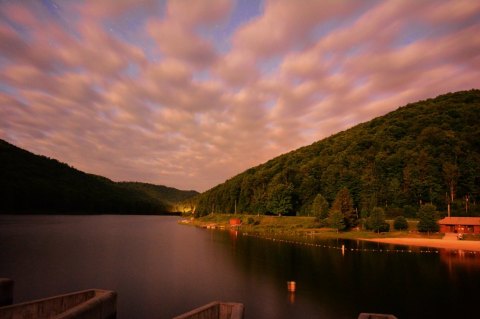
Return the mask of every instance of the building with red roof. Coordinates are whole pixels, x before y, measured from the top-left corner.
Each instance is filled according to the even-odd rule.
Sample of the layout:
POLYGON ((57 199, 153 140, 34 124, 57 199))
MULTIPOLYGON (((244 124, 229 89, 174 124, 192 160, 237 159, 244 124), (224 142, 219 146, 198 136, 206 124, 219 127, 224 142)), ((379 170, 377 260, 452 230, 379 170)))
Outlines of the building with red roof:
POLYGON ((440 226, 440 232, 445 233, 465 233, 480 234, 480 217, 446 217, 437 222, 440 226))

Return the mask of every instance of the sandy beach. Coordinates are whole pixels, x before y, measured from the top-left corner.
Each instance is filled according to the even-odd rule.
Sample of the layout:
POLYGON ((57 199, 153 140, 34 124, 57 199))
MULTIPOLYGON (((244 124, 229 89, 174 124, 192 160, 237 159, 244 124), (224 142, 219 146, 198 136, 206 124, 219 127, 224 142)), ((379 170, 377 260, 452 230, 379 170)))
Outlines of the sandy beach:
POLYGON ((376 239, 366 239, 364 240, 375 242, 403 245, 410 246, 416 246, 438 248, 454 250, 480 251, 480 241, 453 240, 434 239, 416 238, 380 238, 376 239))

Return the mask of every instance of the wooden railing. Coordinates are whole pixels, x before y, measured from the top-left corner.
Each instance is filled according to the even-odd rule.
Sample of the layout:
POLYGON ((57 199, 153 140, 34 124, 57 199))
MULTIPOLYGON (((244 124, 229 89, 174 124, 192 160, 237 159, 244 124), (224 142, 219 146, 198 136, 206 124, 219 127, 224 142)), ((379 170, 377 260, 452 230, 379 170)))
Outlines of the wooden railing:
POLYGON ((213 302, 195 309, 184 314, 178 316, 172 319, 244 319, 244 305, 240 303, 222 302, 213 302))
POLYGON ((111 291, 93 289, 51 297, 12 305, 8 306, 0 307, 0 319, 25 318, 44 318, 67 319, 85 319, 89 318, 108 319, 112 319, 116 317, 116 293, 111 291))

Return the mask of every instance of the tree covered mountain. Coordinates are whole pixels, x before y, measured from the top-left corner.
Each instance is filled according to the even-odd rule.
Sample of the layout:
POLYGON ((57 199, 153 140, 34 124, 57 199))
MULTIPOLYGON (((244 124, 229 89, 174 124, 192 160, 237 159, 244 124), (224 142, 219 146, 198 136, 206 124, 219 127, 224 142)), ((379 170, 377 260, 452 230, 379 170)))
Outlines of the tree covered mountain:
POLYGON ((196 198, 196 214, 203 215, 215 212, 231 213, 235 211, 243 213, 272 213, 308 215, 315 210, 318 202, 331 206, 340 191, 347 189, 357 213, 372 211, 375 206, 384 207, 389 216, 399 215, 414 216, 421 204, 432 203, 445 212, 449 203, 454 215, 478 214, 480 194, 480 89, 447 94, 401 107, 395 111, 273 159, 261 165, 250 169, 203 193, 196 198))
POLYGON ((185 200, 199 193, 192 191, 183 191, 169 187, 140 183, 114 182, 104 177, 85 173, 56 160, 34 154, 19 148, 0 139, 0 213, 84 213, 157 214, 174 212, 176 201, 185 200))

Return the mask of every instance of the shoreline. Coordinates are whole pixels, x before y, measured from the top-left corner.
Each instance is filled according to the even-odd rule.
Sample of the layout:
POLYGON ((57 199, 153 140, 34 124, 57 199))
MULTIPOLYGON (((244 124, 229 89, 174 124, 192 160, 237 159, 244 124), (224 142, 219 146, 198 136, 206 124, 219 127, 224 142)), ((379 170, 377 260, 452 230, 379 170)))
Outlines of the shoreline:
POLYGON ((330 229, 324 228, 318 228, 313 217, 290 217, 260 216, 247 216, 252 221, 233 226, 229 224, 229 219, 237 216, 227 214, 223 215, 210 215, 197 219, 183 219, 178 223, 208 229, 213 229, 226 230, 231 229, 246 233, 256 234, 265 237, 269 237, 288 238, 292 236, 300 238, 306 236, 321 239, 336 239, 359 240, 394 245, 420 247, 464 251, 480 252, 480 240, 449 240, 443 239, 441 234, 435 234, 431 235, 427 238, 422 236, 422 234, 414 234, 400 231, 378 234, 367 231, 336 232, 330 229))
POLYGON ((426 247, 443 249, 452 250, 462 250, 480 252, 480 241, 456 240, 433 239, 421 238, 362 238, 361 240, 372 242, 375 242, 387 244, 402 245, 407 246, 426 247))

